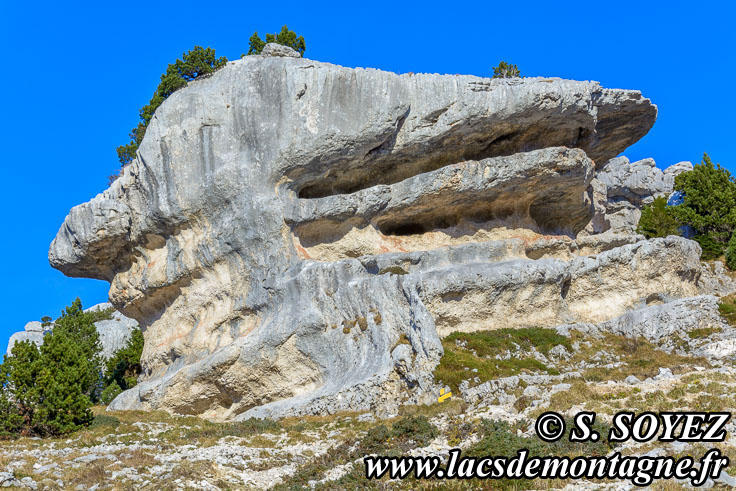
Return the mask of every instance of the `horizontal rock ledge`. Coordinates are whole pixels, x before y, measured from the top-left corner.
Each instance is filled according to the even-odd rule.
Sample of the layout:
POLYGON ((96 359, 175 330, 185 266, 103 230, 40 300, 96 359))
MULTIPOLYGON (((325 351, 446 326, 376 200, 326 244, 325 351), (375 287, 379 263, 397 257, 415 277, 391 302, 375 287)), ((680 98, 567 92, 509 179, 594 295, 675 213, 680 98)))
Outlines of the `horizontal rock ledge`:
POLYGON ((592 216, 590 205, 586 200, 585 191, 593 175, 594 164, 582 150, 557 147, 501 157, 464 162, 410 178, 389 186, 378 186, 347 195, 332 196, 313 200, 298 199, 286 205, 285 221, 295 225, 294 231, 305 247, 344 234, 350 227, 361 227, 370 223, 383 233, 389 235, 402 235, 450 227, 465 219, 480 222, 511 217, 537 228, 542 233, 574 235, 586 225, 592 216))

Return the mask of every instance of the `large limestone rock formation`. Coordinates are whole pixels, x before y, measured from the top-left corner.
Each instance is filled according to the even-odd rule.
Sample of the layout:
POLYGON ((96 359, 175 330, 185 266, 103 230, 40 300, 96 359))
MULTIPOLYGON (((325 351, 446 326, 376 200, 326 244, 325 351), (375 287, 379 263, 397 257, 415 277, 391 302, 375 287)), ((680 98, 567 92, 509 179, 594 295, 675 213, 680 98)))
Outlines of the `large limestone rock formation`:
POLYGON ((139 386, 120 395, 111 406, 116 409, 156 408, 221 419, 388 408, 400 403, 436 399, 432 372, 443 353, 440 338, 453 331, 603 322, 644 304, 654 295, 669 299, 697 295, 700 272, 698 244, 678 237, 647 241, 633 234, 577 236, 594 217, 596 206, 593 185, 595 172, 650 130, 657 108, 635 91, 603 89, 596 83, 544 78, 493 80, 469 76, 397 74, 370 69, 350 69, 300 58, 248 56, 173 94, 157 111, 135 160, 108 190, 71 211, 50 248, 50 264, 67 274, 108 280, 112 305, 144 327, 143 374, 139 386))

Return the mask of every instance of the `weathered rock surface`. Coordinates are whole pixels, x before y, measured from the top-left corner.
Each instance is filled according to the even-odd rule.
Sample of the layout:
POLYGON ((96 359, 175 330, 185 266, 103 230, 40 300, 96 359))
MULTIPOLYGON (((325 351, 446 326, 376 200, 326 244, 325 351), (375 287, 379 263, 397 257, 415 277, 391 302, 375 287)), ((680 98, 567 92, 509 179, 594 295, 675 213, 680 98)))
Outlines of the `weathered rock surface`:
POLYGON ((275 43, 267 43, 264 47, 261 53, 262 56, 268 56, 289 57, 298 58, 302 56, 295 50, 287 46, 275 43))
MULTIPOLYGON (((133 319, 126 317, 118 311, 112 311, 112 319, 99 321, 94 324, 100 336, 100 342, 102 347, 101 356, 106 359, 110 357, 116 351, 126 346, 130 337, 132 331, 138 327, 138 323, 133 319)), ((10 336, 6 353, 10 354, 15 343, 28 340, 33 342, 38 346, 42 345, 45 332, 50 332, 53 327, 53 322, 45 327, 39 321, 32 321, 25 325, 24 331, 17 332, 10 336)), ((113 306, 109 303, 102 303, 84 310, 87 311, 92 311, 109 309, 113 306)))
MULTIPOLYGON (((100 342, 102 347, 101 356, 106 359, 110 357, 117 351, 126 347, 130 338, 132 331, 138 328, 138 323, 135 319, 129 318, 117 311, 113 311, 111 319, 95 322, 95 326, 100 336, 100 342)), ((92 307, 92 309, 106 309, 112 306, 109 302, 92 307)))
MULTIPOLYGON (((470 76, 400 75, 374 70, 352 69, 291 57, 246 57, 172 95, 158 110, 134 161, 108 190, 71 211, 48 252, 51 264, 69 275, 110 280, 110 301, 123 313, 141 323, 145 338, 142 383, 114 400, 112 409, 154 408, 221 419, 372 409, 388 410, 400 403, 435 399, 432 371, 442 355, 441 337, 455 331, 607 321, 643 304, 654 294, 675 299, 698 294, 700 246, 679 236, 647 241, 631 233, 576 236, 599 210, 592 188, 594 172, 646 133, 656 118, 656 108, 636 91, 602 89, 597 83, 547 79, 488 80, 470 76)), ((598 189, 638 188, 623 177, 619 182, 602 175, 598 173, 598 189)), ((642 193, 655 186, 643 175, 642 193)))
POLYGON ((600 233, 608 231, 615 233, 632 233, 636 230, 643 206, 650 203, 657 197, 668 197, 673 192, 675 176, 693 169, 691 162, 681 162, 668 167, 663 171, 657 168, 653 159, 645 159, 632 163, 625 157, 618 157, 610 160, 597 171, 592 183, 589 192, 594 203, 594 217, 586 228, 586 233, 600 233))
POLYGON ((6 354, 10 354, 12 350, 16 343, 24 341, 30 341, 39 346, 43 343, 43 337, 44 335, 42 331, 20 331, 11 335, 9 339, 6 354))
POLYGON ((566 335, 571 329, 590 335, 597 335, 606 332, 634 339, 642 338, 667 351, 711 358, 733 357, 736 352, 736 330, 730 328, 719 314, 717 297, 710 295, 706 295, 667 301, 668 297, 664 295, 655 295, 646 299, 647 305, 610 320, 597 324, 589 324, 581 323, 558 326, 557 331, 566 335), (695 335, 698 331, 708 334, 715 333, 712 337, 695 335))

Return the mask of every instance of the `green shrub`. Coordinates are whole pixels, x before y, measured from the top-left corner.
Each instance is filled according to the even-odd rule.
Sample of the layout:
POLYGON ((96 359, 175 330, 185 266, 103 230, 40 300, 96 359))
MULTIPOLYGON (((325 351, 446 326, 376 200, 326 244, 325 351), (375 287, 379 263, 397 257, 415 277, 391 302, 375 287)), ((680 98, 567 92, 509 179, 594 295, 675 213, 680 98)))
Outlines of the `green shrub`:
POLYGON ((101 402, 107 405, 118 395, 123 391, 114 379, 102 392, 101 397, 101 402))
POLYGON ((736 326, 736 296, 732 295, 728 295, 728 296, 721 298, 719 304, 719 311, 720 315, 724 318, 727 323, 732 326, 736 326))
POLYGON ((101 320, 111 319, 112 309, 84 312, 81 301, 78 297, 70 306, 65 308, 61 315, 54 324, 53 332, 59 334, 64 333, 81 351, 82 355, 88 362, 87 372, 83 375, 80 381, 85 393, 94 403, 99 400, 98 384, 103 363, 100 355, 101 347, 98 333, 94 323, 101 320))
POLYGON ((75 430, 91 421, 92 415, 89 409, 92 403, 85 392, 89 387, 87 381, 92 363, 85 357, 84 348, 63 330, 55 331, 44 337, 44 342, 40 349, 32 342, 21 342, 14 345, 10 356, 6 356, 1 369, 3 382, 0 392, 0 430, 3 434, 48 435, 61 435, 75 430))
MULTIPOLYGON (((54 324, 53 330, 45 336, 40 348, 29 342, 16 343, 0 367, 0 435, 59 435, 73 431, 93 420, 89 409, 98 396, 101 373, 100 342, 94 322, 111 318, 112 309, 85 312, 78 297, 70 306, 66 307, 54 324)), ((51 325, 50 318, 44 317, 43 324, 51 325)))
MULTIPOLYGON (((156 110, 163 102, 167 98, 176 91, 186 86, 188 82, 207 76, 223 66, 228 62, 226 57, 217 58, 214 49, 195 46, 192 50, 184 53, 181 59, 177 59, 173 64, 169 64, 165 73, 161 75, 159 84, 150 101, 139 112, 140 122, 129 134, 130 142, 117 148, 118 158, 123 166, 135 159, 137 150, 145 134, 147 128, 156 110)), ((111 181, 115 179, 118 175, 112 175, 111 181)))
POLYGON ((724 245, 716 241, 709 235, 696 235, 692 238, 701 246, 702 251, 701 256, 701 260, 711 260, 716 259, 722 256, 724 252, 724 245))
POLYGON ((140 329, 135 329, 132 332, 127 345, 123 348, 115 352, 107 361, 104 379, 107 386, 114 382, 122 390, 128 390, 137 384, 137 379, 141 372, 141 363, 140 361, 144 343, 143 335, 140 329))
POLYGON ((730 172, 718 164, 714 165, 708 155, 704 154, 703 161, 699 164, 694 166, 693 170, 679 175, 675 178, 675 190, 683 193, 683 204, 671 207, 671 212, 681 224, 691 226, 695 231, 695 240, 699 242, 703 251, 702 259, 712 259, 722 256, 736 228, 736 182, 730 172))
MULTIPOLYGON (((600 434, 602 438, 597 442, 569 442, 569 435, 574 427, 572 420, 566 419, 566 433, 561 439, 555 442, 546 442, 535 436, 527 437, 518 435, 515 428, 505 421, 491 420, 483 420, 480 429, 480 440, 466 449, 462 455, 479 458, 490 456, 511 458, 516 456, 520 449, 527 449, 530 457, 559 456, 603 456, 608 454, 615 444, 611 444, 606 441, 607 427, 598 423, 592 424, 592 429, 600 434)), ((535 488, 535 481, 522 479, 499 479, 494 481, 493 489, 526 489, 535 488)))
POLYGON ((433 439, 437 436, 438 432, 436 428, 429 422, 426 416, 421 415, 414 417, 408 416, 403 418, 392 425, 391 435, 395 438, 414 441, 421 446, 426 446, 433 439))
POLYGON ((665 237, 671 235, 680 235, 679 229, 680 224, 671 211, 673 207, 668 207, 666 197, 659 197, 643 208, 636 232, 644 235, 648 238, 661 237, 665 237))
POLYGON ((260 54, 267 43, 272 43, 280 44, 291 48, 303 55, 306 49, 305 39, 301 36, 297 36, 294 31, 290 31, 286 25, 284 25, 278 34, 266 34, 266 39, 265 41, 260 38, 257 32, 254 33, 249 40, 249 49, 247 55, 260 54))
POLYGON ((360 442, 359 447, 361 452, 366 455, 371 454, 378 454, 385 453, 391 438, 391 433, 385 425, 381 424, 370 429, 360 442))
POLYGON ((728 243, 726 250, 726 255, 725 255, 727 267, 732 270, 736 270, 736 232, 734 232, 731 237, 728 243))
POLYGON ((561 345, 568 351, 572 351, 570 339, 557 333, 554 329, 540 328, 503 328, 494 330, 468 333, 454 332, 442 340, 444 354, 434 371, 435 379, 456 392, 462 381, 469 378, 478 378, 481 382, 526 372, 545 372, 552 375, 560 373, 553 367, 547 366, 535 358, 513 356, 507 359, 497 359, 496 355, 501 355, 508 351, 514 352, 518 348, 524 351, 529 351, 533 348, 546 355, 553 347, 561 345), (473 377, 469 377, 468 370, 472 370, 473 377))
POLYGON ((498 66, 493 68, 494 73, 492 78, 517 78, 521 77, 520 71, 516 64, 510 64, 504 61, 501 61, 498 66))

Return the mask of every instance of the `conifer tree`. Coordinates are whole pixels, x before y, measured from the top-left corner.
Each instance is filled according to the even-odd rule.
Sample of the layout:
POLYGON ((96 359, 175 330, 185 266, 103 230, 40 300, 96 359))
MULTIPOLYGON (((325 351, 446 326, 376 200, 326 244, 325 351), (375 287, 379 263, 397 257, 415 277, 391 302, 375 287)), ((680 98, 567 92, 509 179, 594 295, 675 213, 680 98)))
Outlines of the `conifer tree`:
MULTIPOLYGON (((129 133, 130 142, 117 148, 117 154, 122 165, 126 165, 135 159, 137 150, 142 141, 148 126, 156 110, 163 102, 167 98, 176 91, 186 86, 188 82, 207 76, 223 66, 228 62, 226 57, 217 58, 214 49, 195 46, 192 50, 184 53, 181 59, 177 59, 173 64, 169 64, 165 73, 161 75, 160 82, 149 103, 139 110, 140 123, 129 133)), ((112 181, 118 176, 111 176, 112 181)))
POLYGON ((504 61, 501 61, 498 66, 493 68, 494 73, 492 78, 517 78, 521 77, 520 71, 516 64, 510 64, 504 61))
POLYGON ((272 43, 280 44, 291 48, 303 55, 306 49, 305 39, 301 36, 297 36, 295 32, 288 29, 288 28, 285 24, 279 33, 275 34, 266 34, 266 40, 264 41, 259 37, 257 32, 254 33, 249 40, 249 49, 247 55, 260 54, 267 43, 272 43))
POLYGON ((690 225, 695 231, 695 238, 701 245, 704 259, 715 259, 723 254, 736 228, 736 183, 730 172, 718 164, 714 165, 706 152, 701 163, 694 166, 693 170, 678 175, 675 179, 675 190, 682 192, 684 196, 682 204, 672 207, 672 213, 680 223, 690 225))

